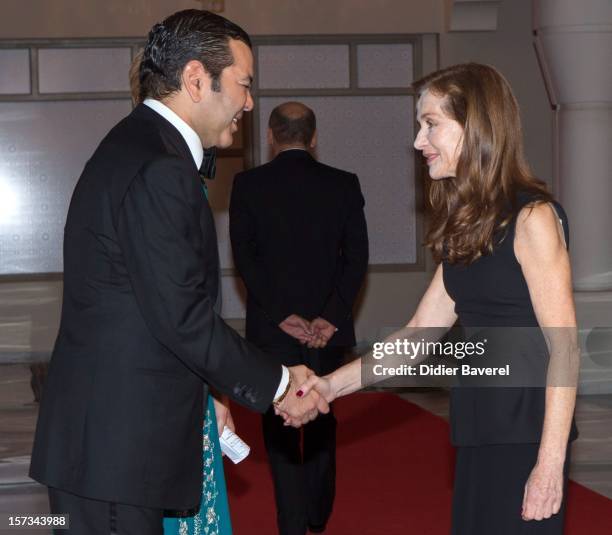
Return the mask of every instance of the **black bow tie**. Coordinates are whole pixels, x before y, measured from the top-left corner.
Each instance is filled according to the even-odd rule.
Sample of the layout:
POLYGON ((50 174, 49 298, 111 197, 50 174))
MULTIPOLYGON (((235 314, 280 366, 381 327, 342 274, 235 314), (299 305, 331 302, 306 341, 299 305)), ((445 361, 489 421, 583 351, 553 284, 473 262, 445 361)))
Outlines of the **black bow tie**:
POLYGON ((200 177, 203 179, 205 178, 212 179, 215 177, 216 169, 216 147, 213 147, 208 148, 204 148, 203 160, 199 170, 200 177))

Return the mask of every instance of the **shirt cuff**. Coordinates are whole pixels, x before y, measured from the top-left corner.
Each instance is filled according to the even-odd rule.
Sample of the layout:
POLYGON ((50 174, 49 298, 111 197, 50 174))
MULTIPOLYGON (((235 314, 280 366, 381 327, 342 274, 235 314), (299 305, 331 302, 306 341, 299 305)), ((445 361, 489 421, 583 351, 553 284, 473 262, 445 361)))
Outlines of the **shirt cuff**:
POLYGON ((277 390, 274 396, 274 400, 278 399, 285 391, 289 382, 290 377, 288 368, 283 365, 282 368, 282 376, 277 390))

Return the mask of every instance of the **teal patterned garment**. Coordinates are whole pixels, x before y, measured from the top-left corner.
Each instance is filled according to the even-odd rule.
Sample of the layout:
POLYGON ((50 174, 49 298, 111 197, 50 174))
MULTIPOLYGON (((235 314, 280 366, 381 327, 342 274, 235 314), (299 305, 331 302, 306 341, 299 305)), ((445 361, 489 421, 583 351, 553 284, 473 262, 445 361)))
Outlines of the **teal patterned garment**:
POLYGON ((229 510, 222 458, 216 421, 216 416, 212 396, 208 396, 208 401, 205 421, 203 431, 203 480, 202 497, 199 511, 195 516, 178 518, 168 517, 164 518, 164 535, 232 535, 232 531, 229 510))

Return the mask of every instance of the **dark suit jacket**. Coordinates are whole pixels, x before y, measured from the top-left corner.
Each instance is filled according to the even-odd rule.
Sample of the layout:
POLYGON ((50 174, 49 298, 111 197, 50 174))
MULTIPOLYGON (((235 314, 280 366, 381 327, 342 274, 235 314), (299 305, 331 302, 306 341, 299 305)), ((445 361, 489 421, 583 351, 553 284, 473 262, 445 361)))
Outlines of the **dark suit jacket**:
POLYGON ((310 320, 320 315, 339 329, 329 342, 330 346, 351 346, 355 344, 352 308, 367 269, 368 253, 367 231, 363 208, 364 201, 356 175, 317 162, 307 151, 289 150, 281 153, 269 163, 237 175, 234 182, 230 207, 230 232, 235 262, 248 290, 246 328, 247 339, 261 346, 300 344, 277 326, 290 314, 296 313, 310 320))
POLYGON ((214 222, 191 153, 178 131, 165 119, 142 104, 110 131, 85 167, 72 197, 65 229, 64 250, 64 292, 61 325, 53 353, 40 412, 31 464, 31 476, 40 482, 82 496, 109 501, 169 509, 195 508, 200 500, 202 469, 201 438, 206 389, 203 380, 253 410, 264 411, 269 406, 281 378, 281 368, 258 350, 248 345, 212 311, 217 294, 219 266, 214 222))

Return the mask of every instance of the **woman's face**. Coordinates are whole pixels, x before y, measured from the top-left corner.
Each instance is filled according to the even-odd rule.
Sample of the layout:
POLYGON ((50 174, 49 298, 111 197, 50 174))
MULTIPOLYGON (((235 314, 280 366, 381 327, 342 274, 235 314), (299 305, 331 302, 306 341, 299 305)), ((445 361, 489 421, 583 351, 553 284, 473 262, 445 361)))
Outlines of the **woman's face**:
POLYGON ((461 153, 463 142, 463 129, 460 124, 445 113, 442 108, 444 98, 426 91, 420 96, 417 105, 417 118, 420 128, 414 143, 415 149, 421 151, 427 162, 430 177, 435 180, 456 176, 456 169, 458 160, 461 153))

